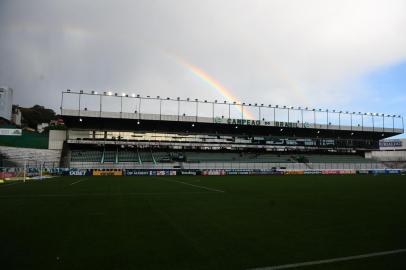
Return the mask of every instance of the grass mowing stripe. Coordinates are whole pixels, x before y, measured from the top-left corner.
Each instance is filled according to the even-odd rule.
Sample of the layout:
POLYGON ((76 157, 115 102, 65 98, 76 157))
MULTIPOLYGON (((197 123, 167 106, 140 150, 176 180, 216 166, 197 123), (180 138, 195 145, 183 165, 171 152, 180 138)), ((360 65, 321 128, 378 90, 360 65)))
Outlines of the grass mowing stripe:
POLYGON ((252 270, 272 270, 285 269, 296 268, 300 267, 316 265, 333 263, 346 261, 355 260, 374 257, 401 253, 405 253, 406 249, 396 249, 398 250, 394 250, 379 252, 364 254, 352 256, 343 257, 328 259, 312 261, 297 263, 281 265, 274 266, 268 267, 264 267, 249 269, 252 270))
POLYGON ((165 179, 161 178, 157 177, 159 178, 154 178, 157 179, 169 182, 173 182, 177 183, 194 187, 198 188, 203 189, 214 192, 224 193, 226 192, 221 190, 205 187, 206 186, 201 186, 188 183, 176 180, 169 179, 165 179))

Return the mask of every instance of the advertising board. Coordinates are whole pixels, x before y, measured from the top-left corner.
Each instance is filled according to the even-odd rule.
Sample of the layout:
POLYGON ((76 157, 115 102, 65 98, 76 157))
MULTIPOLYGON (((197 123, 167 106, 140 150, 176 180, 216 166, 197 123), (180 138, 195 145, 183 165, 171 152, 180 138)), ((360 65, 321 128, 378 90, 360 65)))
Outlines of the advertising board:
POLYGON ((202 175, 207 176, 215 176, 226 175, 226 174, 225 170, 204 170, 203 172, 202 170, 202 175))
POLYGON ((94 169, 93 172, 93 176, 122 176, 123 174, 123 170, 119 169, 94 169))
POLYGON ((92 174, 92 170, 88 169, 77 169, 73 168, 69 170, 69 175, 72 176, 91 176, 92 174))

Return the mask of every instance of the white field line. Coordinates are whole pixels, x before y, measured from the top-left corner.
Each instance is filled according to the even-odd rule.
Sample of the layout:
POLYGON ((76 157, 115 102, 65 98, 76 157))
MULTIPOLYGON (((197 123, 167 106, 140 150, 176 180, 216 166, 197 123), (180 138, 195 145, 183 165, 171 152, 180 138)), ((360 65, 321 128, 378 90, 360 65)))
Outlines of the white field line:
POLYGON ((86 178, 79 180, 74 182, 68 185, 71 186, 84 181, 88 179, 86 178))
POLYGON ((157 195, 180 195, 185 194, 183 195, 192 194, 217 194, 213 192, 201 191, 197 191, 195 192, 141 192, 119 193, 77 193, 71 194, 73 193, 63 194, 64 193, 58 194, 38 194, 16 195, 5 195, 1 196, 0 194, 0 199, 3 198, 33 198, 54 197, 78 197, 87 196, 85 197, 94 196, 103 196, 107 197, 120 196, 134 196, 157 195))
POLYGON ((185 185, 192 186, 198 188, 203 189, 214 192, 224 193, 226 192, 221 190, 210 188, 203 186, 196 185, 185 182, 180 181, 176 180, 173 180, 161 178, 157 177, 157 178, 154 179, 164 180, 163 181, 173 182, 185 185))
POLYGON ((338 262, 355 260, 373 257, 382 256, 401 253, 405 253, 406 249, 396 249, 398 250, 394 250, 372 253, 364 254, 352 256, 343 257, 328 259, 312 261, 297 263, 281 265, 267 267, 253 268, 249 270, 270 270, 287 269, 300 267, 316 265, 334 263, 338 262))

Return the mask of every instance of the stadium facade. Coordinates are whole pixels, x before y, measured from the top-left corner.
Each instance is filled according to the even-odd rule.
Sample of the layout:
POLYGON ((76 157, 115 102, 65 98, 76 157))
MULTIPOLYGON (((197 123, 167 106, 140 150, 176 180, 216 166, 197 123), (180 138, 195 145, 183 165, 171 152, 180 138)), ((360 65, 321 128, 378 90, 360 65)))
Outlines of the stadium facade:
POLYGON ((286 106, 200 100, 196 99, 166 98, 124 94, 115 94, 110 92, 98 93, 73 92, 69 90, 62 93, 61 115, 68 130, 51 132, 49 144, 51 149, 61 150, 61 166, 78 168, 191 169, 267 169, 282 168, 315 169, 325 168, 336 169, 379 169, 386 168, 381 163, 365 158, 366 153, 379 149, 379 140, 404 133, 403 117, 394 115, 314 109, 286 106), (116 104, 107 109, 109 101, 116 104), (182 108, 189 108, 187 114, 182 108))

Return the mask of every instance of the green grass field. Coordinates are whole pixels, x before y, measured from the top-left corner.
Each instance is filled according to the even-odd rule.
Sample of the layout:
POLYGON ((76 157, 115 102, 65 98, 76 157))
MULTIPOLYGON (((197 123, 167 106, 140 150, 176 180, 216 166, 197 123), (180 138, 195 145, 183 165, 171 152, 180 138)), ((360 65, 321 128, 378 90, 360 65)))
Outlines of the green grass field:
MULTIPOLYGON (((350 256, 406 248, 406 176, 381 175, 327 176, 274 176, 180 177, 63 177, 40 181, 0 185, 0 267, 5 270, 14 269, 247 269, 350 256)), ((406 252, 390 255, 319 265, 300 267, 296 269, 406 269, 406 252)))

